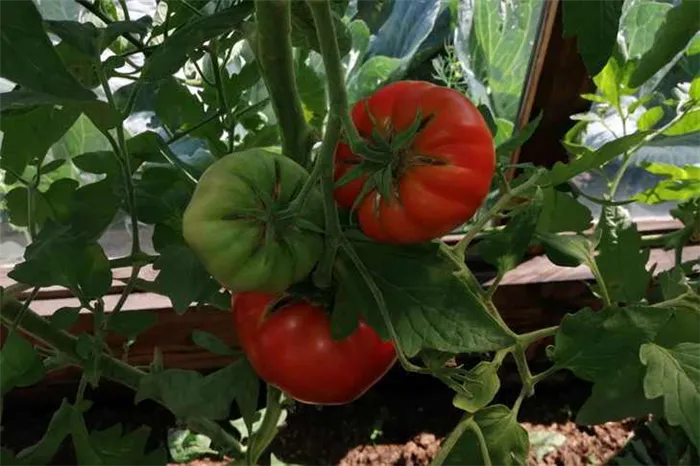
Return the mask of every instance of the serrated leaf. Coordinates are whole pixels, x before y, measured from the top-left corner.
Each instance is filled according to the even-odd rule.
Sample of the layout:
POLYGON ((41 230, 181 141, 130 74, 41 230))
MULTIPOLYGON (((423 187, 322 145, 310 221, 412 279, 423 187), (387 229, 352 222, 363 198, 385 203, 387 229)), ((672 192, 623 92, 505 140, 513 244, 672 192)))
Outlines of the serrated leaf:
POLYGON ((684 342, 669 348, 649 343, 641 346, 639 356, 641 361, 647 368, 647 372, 644 378, 644 390, 646 397, 651 399, 663 397, 664 401, 664 414, 670 425, 681 425, 696 448, 700 448, 700 421, 697 415, 700 410, 700 341, 693 342, 684 342))
POLYGON ((184 64, 187 59, 187 55, 206 41, 240 27, 253 11, 253 2, 241 2, 210 15, 199 17, 186 23, 169 36, 147 59, 141 77, 147 81, 156 81, 170 76, 177 72, 184 64))
POLYGON ((548 183, 555 186, 565 182, 580 174, 604 165, 620 155, 633 148, 644 140, 651 132, 646 131, 638 131, 638 132, 618 138, 605 144, 595 151, 589 151, 568 163, 556 162, 547 175, 543 177, 538 183, 541 187, 548 183))
POLYGON ((511 219, 503 230, 488 236, 478 244, 478 253, 486 261, 497 267, 499 273, 504 274, 516 267, 522 261, 535 231, 536 226, 539 220, 542 207, 541 196, 530 201, 529 205, 511 219))
POLYGON ((568 37, 575 36, 577 40, 577 48, 587 68, 589 75, 594 76, 605 66, 614 49, 624 2, 623 0, 591 0, 583 1, 572 0, 563 2, 563 13, 564 35, 568 37))
POLYGON ((80 313, 81 307, 62 307, 54 312, 49 318, 51 325, 62 330, 67 330, 77 323, 80 313))
POLYGON ((613 302, 630 303, 640 302, 644 297, 651 278, 651 274, 646 268, 650 250, 642 248, 641 236, 628 213, 620 207, 603 207, 599 223, 596 229, 599 235, 599 239, 597 247, 598 253, 595 260, 610 298, 613 302))
POLYGON ((16 387, 25 387, 33 385, 42 380, 45 374, 45 370, 40 356, 31 344, 16 331, 10 333, 4 340, 2 350, 0 350, 0 394, 4 395, 16 387))
POLYGON ((146 452, 147 443, 151 434, 151 428, 147 426, 141 426, 128 432, 124 432, 121 423, 103 430, 94 430, 89 433, 88 441, 91 450, 99 460, 99 464, 117 466, 126 464, 133 465, 151 465, 166 464, 168 459, 166 449, 159 447, 147 453, 146 452))
POLYGON ((575 232, 579 233, 589 228, 592 221, 592 217, 590 209, 568 194, 550 187, 543 189, 543 205, 537 225, 536 230, 542 233, 575 232))
POLYGON ((464 411, 471 413, 475 413, 488 405, 493 399, 500 388, 500 379, 498 375, 499 366, 487 361, 482 361, 475 367, 462 375, 463 379, 460 388, 453 401, 454 406, 464 411))
POLYGON ((660 181, 654 186, 643 191, 635 195, 633 199, 639 202, 650 204, 655 204, 670 201, 684 201, 700 196, 700 167, 690 165, 681 167, 674 165, 658 163, 646 163, 641 166, 648 172, 665 178, 660 181))
POLYGON ((444 464, 465 465, 489 464, 506 466, 515 465, 526 465, 529 445, 527 431, 518 423, 515 415, 508 407, 499 404, 487 407, 477 412, 473 418, 480 429, 484 438, 489 457, 489 462, 483 457, 477 436, 472 429, 467 429, 454 445, 444 445, 443 448, 449 447, 450 451, 444 460, 444 464))
POLYGON ((195 344, 214 354, 225 356, 236 356, 240 355, 240 351, 235 350, 231 348, 224 342, 216 336, 208 332, 196 329, 192 333, 192 339, 195 344))
POLYGON ((220 285, 212 279, 191 249, 183 244, 173 244, 164 248, 153 266, 159 273, 154 283, 160 293, 170 298, 171 302, 176 313, 183 314, 193 302, 202 300, 219 291, 220 285))
POLYGON ((83 87, 68 71, 53 47, 43 27, 41 16, 33 1, 27 0, 0 3, 0 47, 3 51, 0 60, 0 76, 34 91, 79 100, 96 100, 95 94, 83 87))
POLYGON ((49 464, 61 446, 65 438, 70 435, 72 414, 74 407, 65 399, 63 399, 60 406, 53 415, 42 438, 35 444, 21 451, 17 454, 17 458, 23 464, 40 465, 49 464))
MULTIPOLYGON (((354 249, 382 293, 402 346, 408 356, 414 356, 421 348, 431 348, 442 351, 453 352, 492 351, 511 345, 514 337, 497 323, 480 300, 459 277, 455 276, 455 266, 438 252, 439 245, 431 243, 405 247, 380 245, 359 239, 353 241, 354 249)), ((360 308, 367 322, 386 336, 383 320, 375 301, 361 274, 357 271, 348 275, 355 277, 352 290, 360 293, 360 298, 351 297, 357 307, 372 303, 371 307, 360 308)), ((344 252, 340 260, 350 261, 344 252)))
POLYGON ((146 311, 123 311, 116 314, 113 314, 108 317, 108 329, 130 340, 134 339, 140 334, 152 327, 157 322, 157 317, 154 313, 146 311))
POLYGON ((638 65, 631 77, 630 82, 633 87, 638 87, 644 83, 669 62, 672 58, 683 50, 700 29, 700 3, 695 0, 683 0, 667 12, 664 21, 655 34, 652 47, 642 56, 638 65))
POLYGON ((664 112, 662 107, 657 106, 649 109, 641 115, 637 123, 638 129, 642 131, 646 131, 651 129, 664 117, 664 112))

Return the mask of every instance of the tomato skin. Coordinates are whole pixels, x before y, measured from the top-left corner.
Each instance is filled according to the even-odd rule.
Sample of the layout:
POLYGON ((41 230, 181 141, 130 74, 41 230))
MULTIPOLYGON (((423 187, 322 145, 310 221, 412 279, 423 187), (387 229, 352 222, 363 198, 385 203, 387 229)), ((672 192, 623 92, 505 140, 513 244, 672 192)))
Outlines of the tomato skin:
MULTIPOLYGON (((389 198, 382 196, 376 188, 372 190, 358 203, 357 212, 360 226, 364 234, 378 242, 403 244, 427 241, 445 235, 470 219, 478 209, 488 194, 495 169, 495 150, 492 136, 481 113, 467 98, 457 91, 422 81, 401 81, 384 86, 368 98, 353 105, 351 116, 361 136, 370 140, 373 127, 385 137, 410 128, 419 110, 423 118, 431 116, 431 120, 418 131, 407 150, 395 152, 390 156, 400 168, 394 178, 395 187, 394 194, 389 198), (438 163, 424 163, 428 158, 438 163)), ((342 208, 351 209, 369 175, 365 173, 360 177, 333 190, 336 201, 342 208)), ((340 142, 337 148, 334 178, 338 180, 362 160, 361 156, 354 154, 346 144, 340 142)))
POLYGON ((222 285, 232 291, 254 291, 279 292, 308 275, 320 257, 323 249, 323 235, 300 227, 299 219, 322 229, 324 225, 323 203, 320 191, 313 189, 300 212, 294 217, 285 216, 285 212, 310 175, 306 170, 290 158, 267 149, 257 148, 227 155, 210 165, 201 177, 183 216, 183 236, 209 273, 222 285))
POLYGON ((266 382, 277 387, 298 401, 309 404, 328 405, 346 404, 355 400, 365 393, 392 367, 397 359, 393 342, 384 342, 371 327, 361 321, 353 334, 343 340, 335 341, 330 334, 330 318, 323 308, 305 301, 295 300, 266 315, 266 308, 280 296, 275 294, 248 292, 235 294, 232 298, 232 311, 238 341, 255 371, 266 382))

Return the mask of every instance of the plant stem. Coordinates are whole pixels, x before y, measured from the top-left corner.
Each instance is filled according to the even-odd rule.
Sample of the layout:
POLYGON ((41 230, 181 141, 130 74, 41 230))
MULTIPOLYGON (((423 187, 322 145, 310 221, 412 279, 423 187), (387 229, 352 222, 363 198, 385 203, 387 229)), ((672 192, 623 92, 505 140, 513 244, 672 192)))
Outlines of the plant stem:
POLYGON ((465 235, 453 248, 457 256, 462 260, 464 260, 467 248, 471 242, 486 225, 491 220, 507 205, 511 202, 513 198, 520 196, 534 186, 542 174, 546 170, 542 169, 520 185, 503 194, 485 215, 481 216, 477 222, 473 225, 465 235))
MULTIPOLYGON (((33 337, 64 354, 70 364, 82 367, 84 361, 77 352, 77 338, 51 325, 51 323, 28 308, 22 320, 21 328, 33 337)), ((138 390, 142 378, 146 373, 106 354, 101 354, 100 367, 102 376, 126 386, 134 390, 138 390)), ((244 450, 238 441, 213 421, 203 418, 193 418, 187 420, 188 425, 194 430, 206 435, 217 443, 239 454, 244 450)), ((7 325, 14 321, 22 311, 23 304, 6 293, 1 293, 0 298, 0 321, 7 325)), ((162 400, 155 400, 162 404, 162 400)))
POLYGON ((304 117, 303 109, 295 78, 293 52, 291 38, 291 2, 287 0, 255 0, 255 14, 258 30, 255 40, 257 46, 255 52, 280 128, 283 153, 307 168, 309 163, 309 155, 313 142, 311 130, 304 117))
POLYGON ((252 436, 250 444, 248 448, 248 464, 255 465, 273 440, 277 432, 277 425, 283 410, 281 402, 282 392, 277 388, 269 384, 267 387, 266 408, 264 417, 260 426, 256 433, 252 436))
POLYGON ((473 414, 466 414, 445 440, 442 445, 438 453, 430 465, 433 466, 442 466, 456 444, 468 430, 472 430, 476 436, 482 457, 484 466, 492 466, 492 462, 486 441, 480 428, 474 419, 473 414))
MULTIPOLYGON (((101 12, 97 6, 93 3, 91 3, 87 0, 75 0, 75 2, 82 6, 101 20, 106 24, 109 24, 113 22, 111 18, 107 17, 104 13, 101 12)), ((127 33, 120 34, 123 37, 146 55, 147 55, 144 44, 127 33)))
POLYGON ((559 328, 558 324, 557 326, 548 327, 531 332, 519 335, 518 338, 519 342, 522 346, 526 347, 534 342, 547 337, 551 336, 555 334, 559 328))

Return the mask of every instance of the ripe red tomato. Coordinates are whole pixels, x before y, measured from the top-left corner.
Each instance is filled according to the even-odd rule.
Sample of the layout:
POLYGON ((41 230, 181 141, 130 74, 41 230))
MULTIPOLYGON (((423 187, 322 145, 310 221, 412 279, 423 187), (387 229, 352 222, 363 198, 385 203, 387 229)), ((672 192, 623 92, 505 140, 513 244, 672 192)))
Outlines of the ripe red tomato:
POLYGON ((280 295, 252 292, 236 293, 232 299, 232 311, 238 340, 248 359, 260 378, 280 389, 296 400, 309 404, 332 405, 349 403, 362 395, 380 379, 396 361, 396 355, 393 342, 383 342, 373 329, 361 321, 355 332, 345 339, 336 341, 330 336, 330 319, 324 309, 304 301, 293 301, 267 313, 269 307, 280 295))
POLYGON ((355 166, 362 163, 367 169, 360 177, 335 189, 334 196, 340 206, 349 209, 360 194, 365 182, 390 179, 389 188, 382 193, 376 186, 361 200, 357 208, 360 227, 365 235, 377 241, 400 244, 428 241, 448 233, 471 218, 483 202, 488 193, 495 168, 495 151, 492 136, 484 119, 476 107, 463 95, 457 91, 422 81, 401 81, 383 87, 367 99, 357 102, 352 109, 352 119, 362 137, 372 142, 374 129, 374 147, 384 147, 387 156, 379 162, 369 163, 343 143, 339 143, 336 152, 335 178, 336 182, 355 166), (388 148, 392 141, 397 141, 396 135, 412 127, 419 110, 423 121, 410 142, 399 148, 388 148))

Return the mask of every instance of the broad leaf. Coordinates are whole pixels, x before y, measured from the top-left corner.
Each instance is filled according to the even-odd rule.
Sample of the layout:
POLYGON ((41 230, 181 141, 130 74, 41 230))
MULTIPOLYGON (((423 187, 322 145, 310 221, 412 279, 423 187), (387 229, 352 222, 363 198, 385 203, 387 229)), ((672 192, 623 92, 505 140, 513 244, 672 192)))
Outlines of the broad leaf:
POLYGON ((69 403, 64 399, 59 407, 53 415, 48 425, 44 436, 35 444, 23 450, 17 454, 17 458, 22 464, 35 465, 44 465, 49 463, 58 451, 65 438, 70 435, 71 427, 71 421, 75 407, 69 403))
POLYGON ((657 106, 649 109, 644 113, 641 116, 637 122, 638 129, 642 131, 646 131, 654 128, 659 121, 663 118, 664 112, 662 107, 657 106))
POLYGON ((527 431, 518 423, 515 415, 508 407, 499 404, 487 407, 477 412, 473 419, 481 430, 484 438, 490 461, 487 463, 482 453, 478 438, 472 429, 466 429, 453 445, 444 445, 443 448, 451 448, 445 460, 443 464, 456 465, 469 465, 488 464, 508 466, 513 465, 526 465, 529 445, 527 431))
POLYGON ((566 37, 576 36, 578 51, 582 57, 590 76, 594 76, 602 70, 612 53, 616 42, 624 0, 565 0, 563 4, 563 13, 564 33, 566 37))
POLYGON ((146 453, 147 443, 151 434, 151 427, 143 426, 125 433, 120 423, 103 430, 94 430, 89 433, 88 444, 92 452, 99 460, 101 465, 107 465, 118 466, 126 464, 143 466, 167 463, 167 453, 165 449, 160 447, 146 453))
MULTIPOLYGON (((541 112, 536 118, 526 124, 524 128, 515 135, 500 143, 496 149, 496 153, 499 159, 505 159, 510 157, 511 153, 523 145, 532 136, 539 125, 543 115, 541 112)), ((507 131, 508 134, 513 131, 507 131)))
POLYGON ((57 159, 70 159, 81 154, 96 151, 111 151, 112 149, 108 141, 102 133, 85 114, 79 116, 72 126, 68 130, 52 147, 53 156, 57 159))
POLYGON ((147 168, 142 172, 140 180, 135 184, 135 192, 136 210, 139 220, 150 224, 163 223, 167 224, 179 231, 181 227, 181 218, 193 191, 192 185, 186 181, 178 170, 168 166, 152 166, 147 168))
POLYGON ((302 102, 305 120, 319 131, 322 129, 327 110, 326 96, 325 92, 319 92, 319 89, 323 89, 324 82, 315 71, 302 60, 297 59, 295 63, 295 75, 300 97, 302 102))
POLYGON ((457 22, 458 27, 455 37, 455 49, 460 62, 465 71, 469 87, 469 96, 475 103, 488 105, 493 110, 496 117, 505 119, 512 123, 516 120, 535 40, 538 32, 541 13, 545 2, 538 0, 520 0, 516 2, 494 1, 459 1, 457 22))
POLYGON ((461 375, 462 383, 454 398, 453 403, 456 407, 467 412, 475 413, 488 405, 493 399, 500 388, 500 379, 498 375, 499 366, 487 361, 482 361, 475 367, 469 371, 461 375))
POLYGON ((684 342, 670 348, 663 347, 652 343, 643 344, 640 349, 640 361, 648 368, 644 381, 644 391, 647 398, 651 399, 663 397, 665 417, 671 425, 680 425, 694 444, 696 448, 700 448, 700 420, 696 414, 700 411, 700 341, 684 342))
POLYGON ((696 109, 685 114, 675 123, 662 133, 666 136, 677 136, 696 132, 700 131, 700 109, 696 109))
POLYGON ((622 33, 626 40, 627 50, 627 55, 631 58, 639 58, 653 46, 654 42, 654 35, 663 22, 665 14, 672 6, 671 4, 654 1, 635 1, 630 5, 629 9, 623 18, 621 26, 622 33))
POLYGON ((612 302, 631 303, 639 302, 644 298, 651 279, 651 273, 647 271, 646 266, 649 256, 649 250, 642 248, 641 236, 628 213, 620 207, 611 207, 605 206, 602 211, 600 221, 597 227, 599 238, 597 249, 599 253, 595 260, 610 298, 612 302))
POLYGON ((145 311, 122 311, 116 314, 113 314, 108 317, 108 329, 124 337, 128 340, 133 340, 140 334, 152 327, 157 322, 157 315, 151 312, 145 311))
POLYGON ((700 167, 692 166, 679 167, 674 165, 657 163, 642 164, 644 169, 650 173, 665 177, 654 186, 639 193, 634 196, 635 201, 651 204, 655 204, 670 201, 682 201, 694 198, 700 196, 700 167))
POLYGON ((683 50, 700 29, 700 2, 693 0, 680 0, 682 1, 667 12, 663 23, 658 30, 653 41, 653 45, 642 57, 630 80, 632 86, 637 87, 643 84, 668 63, 672 58, 683 50))
POLYGON ((585 237, 581 235, 558 235, 550 233, 537 232, 537 237, 544 247, 546 255, 554 264, 565 267, 577 267, 583 263, 588 264, 593 263, 593 248, 589 240, 585 237))
POLYGON ((393 58, 380 56, 375 56, 366 61, 357 72, 352 76, 348 82, 348 97, 350 105, 368 96, 386 83, 393 73, 398 69, 401 64, 401 60, 393 58))
POLYGON ((32 0, 18 0, 0 3, 0 47, 3 51, 0 60, 0 76, 34 91, 79 100, 95 100, 95 95, 81 85, 65 67, 43 28, 41 15, 32 0))
POLYGON ((40 356, 33 346, 16 331, 12 331, 4 340, 2 350, 0 350, 0 394, 4 395, 16 387, 25 387, 33 385, 42 380, 45 374, 44 366, 40 356))
MULTIPOLYGON (((514 337, 499 325, 480 300, 462 279, 454 274, 456 266, 438 252, 439 246, 433 243, 402 247, 380 246, 366 240, 355 240, 354 248, 382 294, 403 348, 410 357, 424 347, 449 352, 472 352, 496 350, 511 345, 514 337)), ((370 325, 381 330, 384 326, 378 306, 359 271, 348 275, 356 277, 351 289, 359 293, 358 297, 348 294, 360 309, 370 325), (363 307, 371 302, 373 307, 363 307)), ((342 260, 349 261, 349 258, 340 256, 342 260)), ((341 291, 345 285, 341 284, 341 291)))
POLYGON ((545 233, 572 232, 582 232, 590 227, 592 220, 592 216, 589 208, 585 206, 569 194, 562 192, 551 187, 543 189, 543 207, 536 228, 538 232, 545 233))

